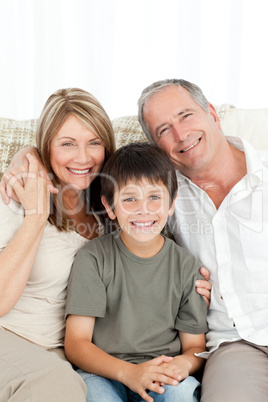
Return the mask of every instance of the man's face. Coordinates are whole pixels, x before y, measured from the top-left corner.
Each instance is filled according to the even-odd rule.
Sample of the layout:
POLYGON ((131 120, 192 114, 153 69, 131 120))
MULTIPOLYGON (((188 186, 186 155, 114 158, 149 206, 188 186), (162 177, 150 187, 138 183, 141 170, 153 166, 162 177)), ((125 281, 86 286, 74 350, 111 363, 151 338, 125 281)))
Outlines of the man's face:
POLYGON ((154 95, 148 100, 144 107, 144 118, 156 144, 166 152, 170 157, 177 169, 187 176, 193 179, 197 175, 211 169, 215 161, 217 161, 217 155, 220 149, 222 139, 224 138, 221 131, 219 119, 212 105, 209 105, 209 112, 205 112, 192 98, 187 90, 182 87, 169 86, 161 92, 154 95))

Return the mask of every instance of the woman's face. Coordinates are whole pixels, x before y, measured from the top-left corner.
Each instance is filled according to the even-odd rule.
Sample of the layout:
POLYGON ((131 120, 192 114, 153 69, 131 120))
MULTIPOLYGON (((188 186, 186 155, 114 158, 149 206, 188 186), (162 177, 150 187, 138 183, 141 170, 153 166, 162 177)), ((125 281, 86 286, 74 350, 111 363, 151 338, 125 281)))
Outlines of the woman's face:
POLYGON ((55 174, 58 178, 62 186, 66 185, 70 188, 81 189, 85 189, 89 186, 101 169, 105 158, 105 147, 103 143, 96 134, 91 131, 80 122, 74 115, 70 115, 52 140, 50 146, 50 160, 51 166, 55 174))

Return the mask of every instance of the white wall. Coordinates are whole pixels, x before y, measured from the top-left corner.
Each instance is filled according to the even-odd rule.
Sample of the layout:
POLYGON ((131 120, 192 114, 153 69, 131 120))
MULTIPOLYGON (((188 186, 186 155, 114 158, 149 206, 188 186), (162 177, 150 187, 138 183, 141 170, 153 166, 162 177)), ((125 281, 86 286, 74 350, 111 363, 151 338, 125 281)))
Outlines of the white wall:
POLYGON ((137 113, 136 102, 143 88, 156 80, 175 77, 189 80, 199 85, 213 104, 230 103, 238 107, 255 108, 268 106, 267 94, 268 84, 266 77, 268 69, 267 47, 268 29, 267 22, 268 2, 263 0, 83 0, 0 0, 0 117, 8 117, 21 119, 38 117, 44 103, 49 95, 58 88, 77 86, 92 92, 103 104, 111 118, 137 113))

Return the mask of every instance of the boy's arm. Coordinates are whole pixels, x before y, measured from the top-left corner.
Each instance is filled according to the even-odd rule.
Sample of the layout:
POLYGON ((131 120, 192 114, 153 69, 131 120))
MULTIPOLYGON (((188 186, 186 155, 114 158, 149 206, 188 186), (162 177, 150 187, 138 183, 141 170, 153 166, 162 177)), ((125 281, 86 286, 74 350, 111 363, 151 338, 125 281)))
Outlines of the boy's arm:
POLYGON ((172 359, 171 357, 161 356, 147 362, 139 364, 132 364, 114 357, 105 352, 92 343, 92 338, 95 322, 95 318, 75 315, 68 315, 66 324, 65 347, 65 352, 68 359, 77 366, 85 371, 93 373, 100 376, 118 381, 122 383, 140 395, 146 402, 153 402, 153 399, 147 394, 146 390, 154 391, 160 394, 164 393, 164 388, 159 385, 161 383, 176 385, 178 384, 178 376, 174 367, 162 366, 162 363, 169 363, 172 359))
MULTIPOLYGON (((200 334, 196 335, 179 331, 179 336, 181 343, 181 354, 173 358, 173 359, 168 365, 173 367, 177 372, 179 376, 179 381, 181 381, 190 375, 194 374, 196 372, 201 369, 205 361, 204 359, 196 356, 195 357, 195 353, 200 353, 206 351, 206 347, 205 334, 200 334)), ((167 365, 165 362, 163 365, 167 365)))

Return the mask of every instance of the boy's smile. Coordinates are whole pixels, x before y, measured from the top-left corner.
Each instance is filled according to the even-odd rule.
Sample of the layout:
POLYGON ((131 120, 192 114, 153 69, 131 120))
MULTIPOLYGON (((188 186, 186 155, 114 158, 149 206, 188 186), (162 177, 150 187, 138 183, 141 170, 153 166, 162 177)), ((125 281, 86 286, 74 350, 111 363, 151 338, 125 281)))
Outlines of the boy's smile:
POLYGON ((105 204, 108 213, 111 219, 117 219, 121 229, 120 234, 122 240, 128 249, 135 254, 137 254, 137 248, 149 247, 148 252, 156 254, 159 250, 159 244, 163 244, 163 239, 160 233, 165 225, 168 216, 172 215, 174 207, 174 202, 170 206, 170 199, 168 189, 162 182, 152 183, 145 178, 137 182, 131 180, 125 185, 115 191, 114 198, 114 208, 112 209, 105 204))

